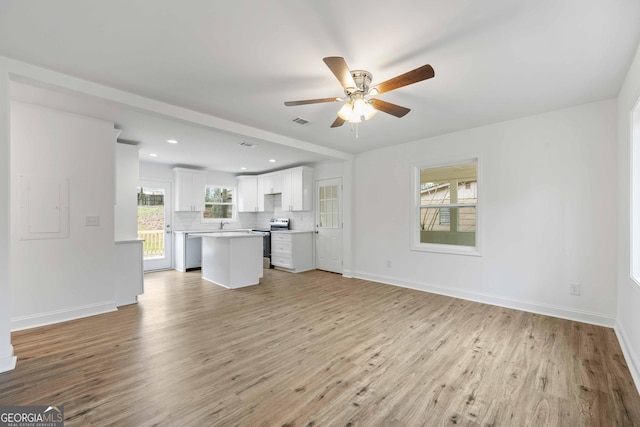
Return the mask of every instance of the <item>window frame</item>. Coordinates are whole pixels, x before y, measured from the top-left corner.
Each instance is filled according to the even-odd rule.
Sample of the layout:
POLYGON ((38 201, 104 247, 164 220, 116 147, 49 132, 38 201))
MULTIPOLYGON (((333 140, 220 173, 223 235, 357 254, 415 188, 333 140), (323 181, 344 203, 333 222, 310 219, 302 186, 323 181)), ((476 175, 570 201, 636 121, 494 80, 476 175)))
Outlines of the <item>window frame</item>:
POLYGON ((237 186, 226 185, 210 184, 204 184, 204 190, 202 195, 203 199, 204 210, 202 212, 200 217, 201 223, 218 223, 222 221, 230 223, 237 222, 238 218, 237 203, 237 186), (206 202, 207 188, 211 188, 209 187, 224 189, 231 189, 232 193, 232 203, 216 203, 206 202), (207 204, 223 205, 227 205, 232 206, 232 218, 206 218, 204 217, 206 210, 207 204))
POLYGON ((482 232, 484 229, 484 225, 482 221, 482 199, 481 195, 482 185, 482 163, 479 155, 471 155, 439 160, 415 162, 411 164, 411 175, 412 183, 411 208, 410 249, 414 251, 418 251, 439 253, 456 255, 483 256, 482 249, 482 232), (421 187, 420 178, 422 169, 451 166, 465 163, 475 163, 477 168, 477 201, 475 205, 476 211, 476 227, 475 246, 465 246, 435 243, 424 243, 420 242, 420 218, 421 200, 420 193, 421 187))

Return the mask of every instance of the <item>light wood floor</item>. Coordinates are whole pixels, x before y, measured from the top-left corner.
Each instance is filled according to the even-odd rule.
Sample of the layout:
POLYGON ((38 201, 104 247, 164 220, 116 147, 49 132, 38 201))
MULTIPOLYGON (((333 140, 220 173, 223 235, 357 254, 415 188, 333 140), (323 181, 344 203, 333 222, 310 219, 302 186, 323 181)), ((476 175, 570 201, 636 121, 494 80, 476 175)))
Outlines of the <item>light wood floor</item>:
POLYGON ((64 405, 67 426, 150 426, 428 426, 453 424, 475 426, 640 426, 640 400, 612 329, 605 328, 363 281, 318 271, 296 274, 267 270, 261 285, 239 290, 226 290, 201 280, 198 271, 184 274, 173 271, 145 275, 145 294, 138 303, 110 314, 14 333, 12 339, 18 360, 17 369, 0 375, 0 405, 64 405))

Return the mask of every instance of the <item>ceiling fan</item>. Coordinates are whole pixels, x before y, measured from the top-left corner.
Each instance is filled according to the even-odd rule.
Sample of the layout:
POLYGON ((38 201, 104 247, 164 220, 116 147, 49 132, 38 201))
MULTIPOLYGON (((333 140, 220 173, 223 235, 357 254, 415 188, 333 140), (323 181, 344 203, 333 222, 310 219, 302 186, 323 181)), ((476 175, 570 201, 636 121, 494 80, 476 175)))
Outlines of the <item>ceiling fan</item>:
POLYGON ((333 128, 342 126, 345 122, 358 123, 370 119, 378 110, 398 117, 402 117, 408 113, 410 109, 372 97, 399 88, 431 78, 435 76, 433 68, 427 64, 413 70, 371 87, 372 76, 370 72, 362 70, 349 70, 345 60, 341 57, 327 57, 322 59, 336 77, 342 86, 346 97, 336 97, 284 102, 285 106, 293 106, 320 103, 347 101, 338 112, 338 116, 331 126, 333 128))

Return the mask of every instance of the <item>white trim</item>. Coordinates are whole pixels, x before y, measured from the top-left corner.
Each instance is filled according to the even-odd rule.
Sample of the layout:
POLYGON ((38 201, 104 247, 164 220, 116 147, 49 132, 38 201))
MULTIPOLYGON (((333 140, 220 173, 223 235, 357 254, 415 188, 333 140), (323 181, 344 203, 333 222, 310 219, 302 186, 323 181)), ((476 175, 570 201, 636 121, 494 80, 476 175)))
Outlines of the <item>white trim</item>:
POLYGON ((0 357, 0 373, 8 371, 15 369, 17 358, 14 354, 13 346, 9 344, 9 350, 8 354, 0 357))
POLYGON ((106 302, 99 303, 48 312, 39 314, 13 318, 10 321, 12 332, 42 326, 58 323, 106 313, 116 311, 117 309, 115 300, 106 302))
POLYGON ((640 114, 640 98, 637 99, 629 113, 629 153, 629 229, 630 233, 629 246, 629 275, 631 279, 636 285, 640 286, 640 271, 635 271, 640 269, 639 265, 640 263, 637 259, 640 255, 634 246, 637 242, 640 224, 637 224, 635 218, 638 214, 636 211, 640 209, 640 195, 635 196, 636 192, 640 192, 640 188, 638 188, 640 172, 640 141, 635 141, 640 138, 640 131, 639 129, 636 136, 634 131, 636 114, 640 114))
POLYGON ((476 292, 471 292, 464 290, 421 282, 417 282, 401 280, 395 278, 377 275, 373 275, 361 272, 354 272, 354 277, 375 282, 452 297, 477 302, 513 309, 591 324, 600 326, 613 327, 615 323, 615 316, 592 312, 530 301, 476 292))
POLYGON ((630 345, 628 337, 621 323, 617 319, 614 329, 622 350, 627 365, 638 391, 640 394, 640 359, 637 354, 633 351, 633 347, 630 345))
POLYGON ((343 270, 342 276, 345 278, 353 278, 355 277, 352 271, 350 270, 343 270))

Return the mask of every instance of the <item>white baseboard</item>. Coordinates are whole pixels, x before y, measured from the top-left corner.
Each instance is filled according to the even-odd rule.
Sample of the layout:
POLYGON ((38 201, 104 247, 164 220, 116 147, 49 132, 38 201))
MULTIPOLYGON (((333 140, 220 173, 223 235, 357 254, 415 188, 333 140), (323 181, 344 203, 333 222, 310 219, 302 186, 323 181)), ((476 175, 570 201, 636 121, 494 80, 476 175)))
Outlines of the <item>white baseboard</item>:
POLYGON ((615 327, 614 329, 622 350, 626 362, 630 371, 638 392, 640 393, 640 359, 633 349, 633 348, 629 343, 628 335, 620 323, 616 321, 615 327))
POLYGON ((352 271, 350 270, 343 270, 342 275, 343 277, 348 278, 353 278, 354 276, 352 271))
POLYGON ((101 303, 93 304, 66 309, 13 318, 10 320, 11 326, 11 331, 17 331, 77 319, 92 316, 109 312, 116 311, 117 309, 115 301, 111 301, 101 303))
POLYGON ((591 312, 564 307, 556 306, 518 299, 475 292, 418 282, 399 280, 395 278, 369 274, 361 272, 354 272, 353 277, 386 284, 422 291, 458 298, 508 308, 556 317, 586 323, 613 328, 615 323, 615 317, 603 314, 591 312))
POLYGON ((17 357, 14 354, 13 350, 13 346, 9 345, 9 350, 7 354, 0 356, 0 373, 8 371, 15 369, 17 357))

